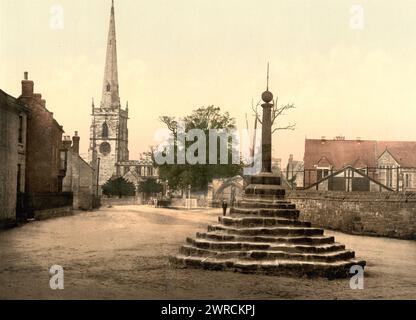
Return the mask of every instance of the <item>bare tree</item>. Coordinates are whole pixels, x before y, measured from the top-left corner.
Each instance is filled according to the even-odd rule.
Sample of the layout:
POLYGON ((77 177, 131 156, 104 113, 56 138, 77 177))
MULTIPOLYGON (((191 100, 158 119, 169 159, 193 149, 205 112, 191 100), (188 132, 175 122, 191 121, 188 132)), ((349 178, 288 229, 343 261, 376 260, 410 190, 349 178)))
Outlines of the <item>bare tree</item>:
MULTIPOLYGON (((289 123, 288 125, 284 126, 277 126, 277 119, 282 116, 284 116, 287 114, 285 112, 291 109, 295 108, 294 104, 288 104, 281 106, 277 106, 277 99, 273 99, 271 116, 272 134, 279 130, 295 130, 296 124, 296 123, 293 124, 289 123)), ((261 119, 258 111, 258 107, 261 105, 261 101, 259 101, 255 106, 252 102, 252 109, 257 120, 259 122, 262 124, 262 120, 261 119)))

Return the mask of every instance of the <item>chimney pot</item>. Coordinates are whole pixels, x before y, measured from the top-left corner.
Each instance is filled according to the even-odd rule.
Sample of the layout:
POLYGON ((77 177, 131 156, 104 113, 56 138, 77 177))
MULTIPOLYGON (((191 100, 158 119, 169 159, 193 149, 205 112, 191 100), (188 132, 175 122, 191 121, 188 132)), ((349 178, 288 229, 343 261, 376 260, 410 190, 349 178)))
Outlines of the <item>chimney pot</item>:
POLYGON ((24 80, 28 80, 28 73, 26 70, 24 73, 24 80))

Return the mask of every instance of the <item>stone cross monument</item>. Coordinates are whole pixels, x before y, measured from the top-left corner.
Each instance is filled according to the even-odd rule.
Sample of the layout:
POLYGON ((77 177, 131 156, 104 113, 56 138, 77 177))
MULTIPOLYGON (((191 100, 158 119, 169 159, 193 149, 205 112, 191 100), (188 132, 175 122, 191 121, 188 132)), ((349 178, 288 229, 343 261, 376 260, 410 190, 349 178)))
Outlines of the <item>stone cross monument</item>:
POLYGON ((170 260, 172 265, 181 268, 189 267, 216 270, 228 270, 249 273, 262 273, 278 275, 285 274, 297 276, 321 276, 330 278, 350 276, 350 268, 357 265, 363 269, 366 261, 356 260, 354 251, 346 250, 345 246, 335 242, 334 236, 324 236, 324 229, 312 227, 311 223, 299 220, 300 212, 295 205, 285 200, 285 190, 281 185, 280 177, 273 175, 271 170, 272 122, 273 95, 268 89, 262 95, 263 104, 262 143, 262 171, 257 175, 246 177, 249 183, 245 189, 243 198, 237 202, 236 207, 230 209, 230 216, 219 216, 219 223, 208 226, 208 231, 204 233, 197 233, 196 238, 188 238, 186 244, 181 247, 179 255, 172 256, 170 260))
POLYGON ((272 125, 271 118, 271 112, 273 105, 271 102, 273 101, 273 94, 268 90, 269 74, 269 67, 268 65, 267 76, 267 86, 266 90, 262 95, 262 99, 264 103, 261 105, 263 109, 262 124, 262 173, 272 173, 271 167, 272 165, 271 160, 272 162, 272 133, 271 129, 272 125))

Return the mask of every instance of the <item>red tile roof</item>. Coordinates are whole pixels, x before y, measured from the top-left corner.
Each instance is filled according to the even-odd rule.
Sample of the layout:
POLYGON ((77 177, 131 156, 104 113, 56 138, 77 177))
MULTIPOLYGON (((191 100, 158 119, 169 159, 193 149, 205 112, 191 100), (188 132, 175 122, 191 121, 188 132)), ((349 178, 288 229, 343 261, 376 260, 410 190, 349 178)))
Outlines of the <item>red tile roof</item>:
POLYGON ((387 149, 394 158, 401 166, 410 167, 416 167, 416 142, 404 141, 378 141, 377 143, 379 152, 379 156, 387 149))
POLYGON ((340 169, 348 165, 355 167, 377 166, 377 160, 382 154, 387 149, 396 160, 402 166, 416 167, 416 142, 386 141, 364 140, 334 140, 312 139, 305 139, 305 152, 304 157, 305 169, 313 169, 320 163, 330 163, 336 169, 340 169))

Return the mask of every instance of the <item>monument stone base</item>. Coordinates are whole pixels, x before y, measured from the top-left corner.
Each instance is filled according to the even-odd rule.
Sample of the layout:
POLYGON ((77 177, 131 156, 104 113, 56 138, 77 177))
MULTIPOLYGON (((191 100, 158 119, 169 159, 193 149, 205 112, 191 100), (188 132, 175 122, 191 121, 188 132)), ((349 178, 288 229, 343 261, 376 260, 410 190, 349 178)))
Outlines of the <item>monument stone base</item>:
POLYGON ((236 207, 230 209, 230 215, 224 217, 220 216, 217 224, 208 226, 208 232, 197 233, 195 238, 188 238, 185 245, 181 247, 179 254, 170 258, 171 265, 180 268, 200 268, 212 270, 226 270, 247 273, 260 273, 276 275, 315 276, 321 276, 329 278, 350 277, 350 268, 354 265, 365 266, 365 261, 356 260, 354 251, 347 250, 343 244, 336 243, 334 237, 324 235, 324 229, 312 227, 310 222, 299 221, 299 212, 293 204, 285 200, 285 191, 280 184, 280 178, 269 173, 263 173, 256 176, 249 177, 249 184, 245 189, 244 197, 236 203, 236 207))

